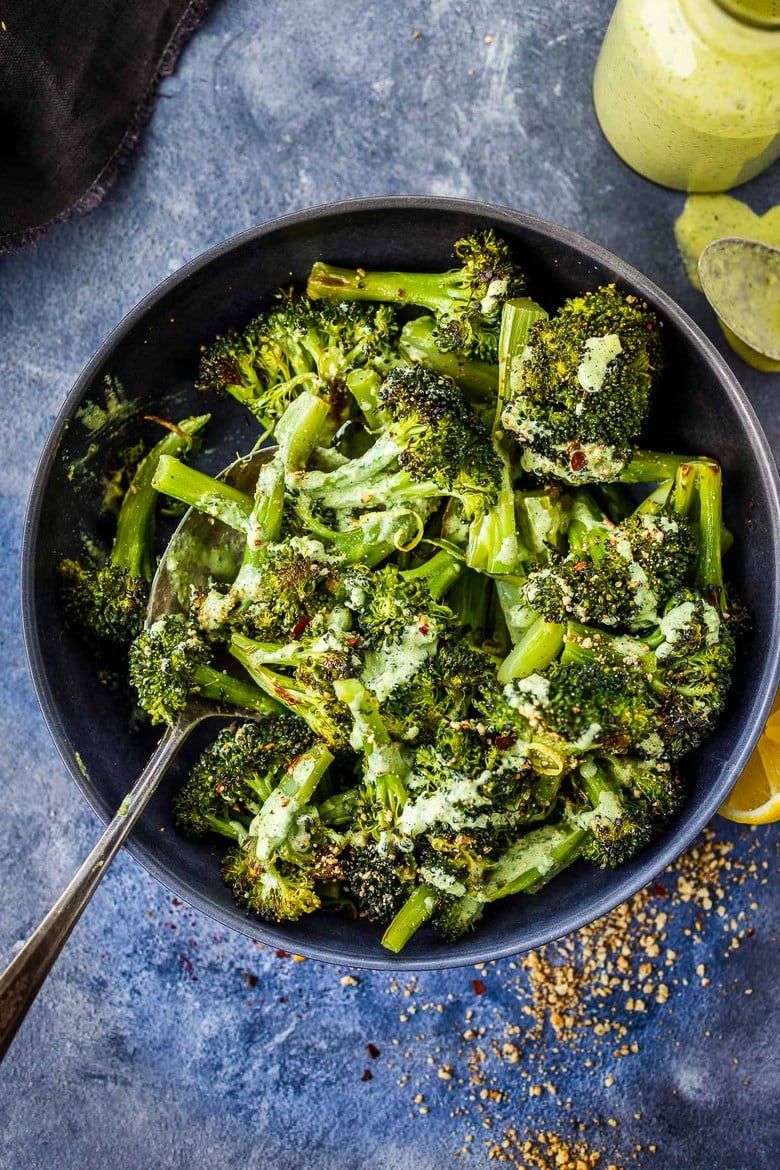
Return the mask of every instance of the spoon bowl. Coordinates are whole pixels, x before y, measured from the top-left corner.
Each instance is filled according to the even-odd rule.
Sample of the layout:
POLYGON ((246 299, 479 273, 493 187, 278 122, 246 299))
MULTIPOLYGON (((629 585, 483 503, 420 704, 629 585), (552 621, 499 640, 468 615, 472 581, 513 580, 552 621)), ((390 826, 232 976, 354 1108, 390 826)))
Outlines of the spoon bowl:
POLYGON ((703 292, 716 314, 730 342, 736 339, 736 351, 752 364, 769 372, 780 370, 780 248, 755 240, 738 237, 726 237, 712 242, 702 251, 698 263, 698 272, 703 292))

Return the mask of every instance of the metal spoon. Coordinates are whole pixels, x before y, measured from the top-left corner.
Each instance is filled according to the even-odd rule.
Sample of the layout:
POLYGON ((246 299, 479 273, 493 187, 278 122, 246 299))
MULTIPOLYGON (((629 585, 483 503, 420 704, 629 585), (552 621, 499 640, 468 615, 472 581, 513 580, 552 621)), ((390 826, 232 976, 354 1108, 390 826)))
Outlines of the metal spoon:
POLYGON ((701 253, 698 263, 698 272, 703 292, 717 315, 729 341, 740 355, 753 365, 770 372, 780 370, 780 248, 759 241, 736 237, 728 237, 711 242, 701 253))
MULTIPOLYGON (((0 1056, 2 1060, 37 993, 110 864, 127 839, 179 749, 196 726, 211 716, 253 718, 252 712, 229 705, 191 699, 174 725, 167 728, 154 752, 102 836, 51 909, 0 976, 0 1056)), ((203 585, 221 571, 228 575, 231 561, 238 568, 244 538, 222 523, 191 509, 184 515, 167 548, 152 584, 146 622, 148 626, 164 614, 181 612, 186 604, 190 584, 203 585)), ((273 455, 275 448, 267 448, 232 464, 220 477, 242 490, 252 492, 260 465, 273 455)))

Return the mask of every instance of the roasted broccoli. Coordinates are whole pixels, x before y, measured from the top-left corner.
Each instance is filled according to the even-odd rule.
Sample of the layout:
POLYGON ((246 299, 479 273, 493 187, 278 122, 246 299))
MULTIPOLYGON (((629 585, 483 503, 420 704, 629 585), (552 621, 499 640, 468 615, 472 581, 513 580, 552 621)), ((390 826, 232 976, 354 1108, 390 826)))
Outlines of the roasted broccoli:
POLYGON ((348 270, 317 261, 313 267, 306 287, 309 297, 340 301, 368 301, 416 305, 433 311, 437 318, 436 343, 443 352, 458 350, 481 360, 494 361, 497 354, 498 326, 502 304, 507 299, 521 295, 524 289, 524 276, 512 257, 509 246, 492 231, 477 231, 457 241, 454 246, 454 256, 461 266, 442 273, 426 274, 406 272, 368 272, 363 269, 348 270))
POLYGON ((551 319, 537 321, 531 328, 528 341, 510 375, 510 387, 502 417, 503 425, 521 445, 520 463, 525 470, 535 474, 574 483, 616 479, 630 461, 633 442, 639 434, 648 412, 651 392, 661 365, 658 318, 647 306, 611 285, 569 299, 551 319))
POLYGON ((392 307, 311 301, 307 296, 284 296, 277 308, 254 319, 243 331, 230 330, 206 349, 201 360, 197 387, 204 391, 227 391, 252 412, 267 430, 272 431, 288 406, 303 389, 313 390, 327 399, 333 431, 346 415, 348 392, 353 386, 359 404, 372 402, 384 372, 398 362, 398 328, 392 307))
POLYGON ((168 615, 160 618, 138 636, 130 647, 129 672, 131 683, 136 690, 140 707, 147 713, 153 723, 174 724, 190 700, 201 698, 269 715, 280 710, 280 706, 260 690, 213 666, 213 651, 199 630, 183 615, 168 615))
MULTIPOLYGON (((276 448, 222 474, 244 488, 258 466, 252 494, 185 464, 172 438, 154 449, 122 507, 115 551, 105 574, 130 571, 145 590, 152 567, 148 530, 155 489, 233 529, 197 522, 178 535, 163 582, 175 574, 177 611, 140 630, 141 604, 131 616, 130 677, 152 722, 173 724, 213 710, 235 719, 199 757, 175 802, 177 824, 184 833, 231 843, 221 871, 241 904, 267 920, 285 924, 315 910, 349 912, 386 927, 382 944, 397 953, 425 922, 449 943, 476 927, 489 904, 521 892, 534 893, 569 865, 623 866, 662 831, 686 800, 680 761, 709 735, 723 711, 747 615, 724 577, 722 557, 734 540, 723 524, 721 468, 707 456, 674 455, 638 447, 661 360, 660 323, 648 307, 610 285, 574 298, 552 315, 528 295, 506 244, 487 231, 457 242, 458 269, 441 274, 350 271, 316 263, 305 297, 289 290, 242 332, 220 337, 202 358, 199 386, 230 392, 275 433, 276 448), (188 575, 187 552, 205 529, 208 535, 188 575), (413 317, 395 305, 420 306, 428 313, 413 317)), ((116 622, 108 604, 93 621, 116 622)))
POLYGON ((63 606, 67 621, 89 639, 125 649, 141 630, 146 613, 150 585, 155 569, 154 546, 155 519, 158 495, 153 481, 159 459, 197 450, 199 433, 209 420, 209 414, 185 419, 173 426, 139 463, 125 492, 119 511, 115 536, 109 556, 105 562, 93 557, 82 561, 66 558, 59 563, 59 569, 63 606))

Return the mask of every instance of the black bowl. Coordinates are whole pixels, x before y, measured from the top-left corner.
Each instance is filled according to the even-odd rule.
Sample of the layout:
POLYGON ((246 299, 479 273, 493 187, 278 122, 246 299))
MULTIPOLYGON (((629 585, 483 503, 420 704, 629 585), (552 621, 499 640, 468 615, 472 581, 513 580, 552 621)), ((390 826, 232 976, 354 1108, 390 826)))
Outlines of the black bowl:
MULTIPOLYGON (((436 968, 513 954, 542 944, 594 920, 632 895, 679 855, 716 811, 746 762, 767 715, 777 683, 780 648, 780 574, 778 476, 765 437, 733 374, 705 336, 667 295, 622 260, 566 230, 521 213, 464 201, 427 198, 388 198, 344 203, 293 214, 235 237, 194 260, 148 295, 116 328, 81 375, 60 412, 37 469, 26 518, 22 558, 22 621, 32 676, 46 722, 67 768, 96 813, 106 821, 152 751, 158 733, 148 729, 129 731, 127 703, 99 684, 93 659, 63 624, 58 602, 56 565, 61 556, 76 552, 83 535, 103 538, 99 516, 100 480, 120 449, 140 433, 146 413, 177 417, 205 409, 192 387, 200 346, 229 325, 239 325, 267 304, 279 286, 303 282, 313 261, 323 258, 347 266, 431 270, 449 266, 453 240, 478 226, 491 225, 515 244, 534 296, 552 309, 569 295, 613 280, 648 301, 665 321, 667 369, 645 440, 665 449, 714 455, 724 466, 726 521, 736 538, 728 569, 753 613, 754 629, 717 732, 685 765, 690 784, 690 802, 664 835, 618 872, 602 872, 584 864, 574 866, 534 897, 518 896, 492 906, 476 934, 449 945, 422 929, 399 958, 380 949, 378 927, 323 912, 284 928, 264 924, 237 907, 219 877, 220 846, 184 839, 173 826, 170 800, 199 742, 197 736, 139 821, 127 849, 168 889, 224 924, 290 951, 321 959, 374 968, 436 968), (106 374, 120 379, 128 400, 102 425, 83 404, 102 401, 106 374)), ((230 399, 210 404, 216 416, 204 465, 210 471, 253 443, 254 427, 230 399)))

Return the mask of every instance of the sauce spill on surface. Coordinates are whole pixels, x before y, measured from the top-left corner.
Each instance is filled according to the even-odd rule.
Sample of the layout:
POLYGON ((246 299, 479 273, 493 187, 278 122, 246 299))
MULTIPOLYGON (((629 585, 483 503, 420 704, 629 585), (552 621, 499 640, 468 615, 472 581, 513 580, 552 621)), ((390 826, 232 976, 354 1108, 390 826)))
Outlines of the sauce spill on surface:
MULTIPOLYGON (((744 203, 728 195, 713 195, 693 195, 687 199, 682 213, 675 224, 675 238, 689 278, 696 289, 703 291, 698 271, 699 257, 708 244, 726 237, 738 237, 780 247, 780 205, 773 207, 760 217, 744 203)), ((718 303, 722 305, 722 297, 732 302, 748 295, 747 288, 756 279, 753 270, 755 259, 751 251, 737 264, 732 264, 729 275, 730 292, 721 285, 718 303)), ((738 336, 719 316, 719 322, 728 342, 738 355, 750 365, 766 372, 780 372, 780 361, 764 356, 738 336)), ((776 285, 768 285, 766 292, 776 303, 780 293, 776 285)), ((737 323, 729 316, 731 325, 737 323)))

